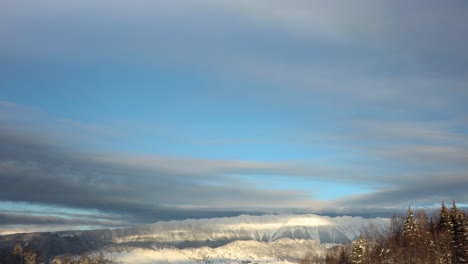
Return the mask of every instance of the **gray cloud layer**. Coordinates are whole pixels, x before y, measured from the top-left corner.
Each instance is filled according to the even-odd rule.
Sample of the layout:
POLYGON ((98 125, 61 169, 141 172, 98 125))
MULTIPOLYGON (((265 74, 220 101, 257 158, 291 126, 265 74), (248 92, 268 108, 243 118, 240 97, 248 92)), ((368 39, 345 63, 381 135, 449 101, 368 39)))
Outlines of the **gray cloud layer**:
MULTIPOLYGON (((99 156, 77 154, 67 150, 59 150, 59 147, 46 143, 32 135, 18 135, 0 128, 0 200, 49 204, 78 208, 92 208, 104 211, 133 215, 145 221, 154 221, 158 219, 179 218, 202 215, 214 214, 218 211, 234 211, 244 209, 252 211, 258 208, 288 207, 297 202, 305 203, 305 194, 286 191, 260 189, 241 181, 224 177, 221 173, 251 173, 276 170, 274 166, 244 162, 234 162, 212 161, 212 167, 191 171, 183 159, 163 165, 154 164, 144 165, 150 163, 144 160, 140 163, 130 162, 125 163, 126 160, 104 161, 99 156), (184 170, 178 170, 182 166, 184 170)), ((200 167, 207 167, 207 161, 202 161, 200 167)), ((190 166, 196 166, 197 160, 192 160, 190 166)))
MULTIPOLYGON (((455 198, 462 202, 468 200, 466 189, 468 185, 466 172, 467 164, 463 162, 467 154, 465 135, 452 133, 446 130, 440 131, 440 125, 434 124, 412 126, 407 124, 394 125, 390 132, 385 124, 375 125, 360 121, 357 131, 372 131, 373 137, 353 136, 353 144, 342 149, 357 149, 375 160, 376 167, 367 165, 365 170, 356 165, 331 168, 327 166, 307 166, 305 162, 279 163, 227 160, 211 160, 191 158, 140 156, 140 157, 110 154, 81 153, 67 146, 56 142, 46 135, 35 134, 33 126, 25 130, 22 126, 3 119, 0 131, 0 201, 25 202, 69 208, 94 209, 102 213, 98 220, 88 216, 26 216, 18 212, 7 211, 1 214, 0 221, 2 225, 21 224, 81 225, 100 226, 113 226, 161 220, 235 215, 244 212, 256 213, 288 210, 307 212, 362 214, 385 213, 405 206, 409 203, 417 205, 430 205, 439 200, 449 200, 455 198), (274 190, 261 186, 262 180, 246 179, 238 175, 286 175, 291 181, 302 179, 324 179, 335 182, 337 186, 353 183, 375 186, 374 192, 328 201, 313 200, 309 196, 313 189, 307 192, 292 189, 274 190), (409 145, 402 138, 412 138, 416 136, 425 144, 415 146, 409 145), (427 145, 427 141, 442 143, 450 143, 439 147, 427 145)), ((348 137, 335 139, 337 146, 349 141, 348 137)), ((21 106, 4 107, 2 112, 15 111, 21 106)), ((74 135, 68 135, 71 141, 74 135)))

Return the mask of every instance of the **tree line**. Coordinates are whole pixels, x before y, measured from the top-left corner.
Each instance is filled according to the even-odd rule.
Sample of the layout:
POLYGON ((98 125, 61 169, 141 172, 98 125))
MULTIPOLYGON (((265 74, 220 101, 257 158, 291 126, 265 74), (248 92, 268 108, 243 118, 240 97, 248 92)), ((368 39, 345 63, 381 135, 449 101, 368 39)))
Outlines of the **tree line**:
POLYGON ((458 209, 454 200, 450 211, 442 201, 440 211, 429 218, 425 211, 418 211, 415 216, 412 209, 408 208, 406 217, 392 217, 389 227, 384 232, 372 227, 368 230, 365 230, 358 240, 348 245, 344 245, 332 251, 325 257, 305 257, 300 264, 322 263, 327 264, 447 264, 461 264, 468 263, 468 212, 458 209))

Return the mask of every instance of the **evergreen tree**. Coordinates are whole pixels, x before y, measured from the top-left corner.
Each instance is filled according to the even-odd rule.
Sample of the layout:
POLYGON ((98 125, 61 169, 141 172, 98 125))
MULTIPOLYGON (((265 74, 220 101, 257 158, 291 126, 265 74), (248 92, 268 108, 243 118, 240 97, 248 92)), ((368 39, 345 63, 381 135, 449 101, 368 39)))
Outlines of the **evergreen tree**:
POLYGON ((351 257, 351 263, 354 264, 361 264, 366 263, 366 244, 364 239, 362 235, 361 235, 359 239, 353 243, 353 247, 351 257))
POLYGON ((438 231, 445 233, 446 232, 450 233, 452 229, 451 223, 450 214, 447 208, 446 207, 444 202, 442 202, 442 206, 441 208, 438 226, 438 231))
POLYGON ((23 258, 23 250, 20 243, 18 242, 14 248, 12 252, 12 255, 13 263, 23 264, 24 263, 23 258))
POLYGON ((452 239, 452 225, 450 217, 450 213, 444 203, 443 201, 442 204, 439 217, 439 221, 437 227, 437 245, 436 243, 437 251, 437 255, 436 264, 448 264, 452 263, 452 247, 451 243, 452 239))
POLYGON ((52 262, 52 264, 62 264, 62 261, 60 257, 58 256, 54 257, 54 258, 52 262))
POLYGON ((466 228, 465 218, 462 211, 458 210, 456 206, 455 201, 453 201, 453 205, 450 213, 452 225, 452 247, 453 251, 452 260, 453 263, 468 263, 468 236, 466 228))
POLYGON ((18 242, 15 246, 12 253, 13 256, 21 256, 22 258, 23 254, 23 250, 20 243, 18 242))
POLYGON ((459 211, 456 205, 456 203, 454 199, 452 202, 452 208, 450 210, 450 217, 451 223, 454 223, 458 210, 459 211))
POLYGON ((404 251, 406 256, 404 257, 411 263, 415 263, 421 260, 422 255, 418 252, 421 248, 421 236, 418 222, 416 220, 412 211, 410 207, 408 209, 406 218, 403 225, 403 244, 406 250, 404 251))
POLYGON ((410 207, 409 207, 407 212, 407 216, 404 223, 403 228, 403 237, 408 244, 408 245, 413 246, 417 241, 419 237, 420 239, 420 232, 418 224, 410 207))
POLYGON ((29 249, 27 249, 24 253, 24 264, 36 264, 37 262, 37 253, 29 249))

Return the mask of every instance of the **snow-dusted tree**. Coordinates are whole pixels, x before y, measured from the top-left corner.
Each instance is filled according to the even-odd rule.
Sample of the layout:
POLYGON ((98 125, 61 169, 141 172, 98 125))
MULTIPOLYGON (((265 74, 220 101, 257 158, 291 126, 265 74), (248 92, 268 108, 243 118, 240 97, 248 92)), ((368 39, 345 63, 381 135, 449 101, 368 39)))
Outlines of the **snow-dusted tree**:
POLYGON ((451 243, 452 239, 452 225, 450 217, 450 212, 446 207, 444 202, 442 202, 441 211, 440 210, 439 221, 437 227, 437 258, 435 262, 438 264, 452 264, 452 247, 451 243))
POLYGON ((57 256, 55 257, 54 258, 52 262, 52 264, 62 264, 62 260, 61 257, 57 256))
POLYGON ((26 249, 24 253, 24 264, 36 264, 37 257, 37 253, 29 249, 26 249))
POLYGON ((20 243, 18 242, 15 246, 11 254, 11 255, 13 258, 13 263, 23 264, 24 262, 23 256, 24 258, 24 256, 22 247, 20 243))
POLYGON ((452 227, 452 247, 453 251, 452 260, 453 263, 468 263, 468 234, 466 228, 466 221, 462 211, 456 207, 455 201, 453 201, 453 205, 450 212, 450 215, 452 227))
POLYGON ((419 226, 410 207, 409 207, 407 212, 407 216, 404 223, 403 228, 403 237, 408 246, 414 246, 420 237, 420 233, 419 226))
POLYGON ((351 256, 351 260, 350 258, 352 264, 361 264, 366 263, 366 243, 363 236, 361 235, 359 239, 353 243, 353 247, 351 256))
POLYGON ((18 242, 15 246, 12 253, 13 256, 19 256, 17 257, 21 256, 22 258, 23 254, 23 250, 21 244, 18 242))
POLYGON ((407 213, 403 226, 403 244, 405 249, 404 254, 405 252, 405 258, 411 263, 416 263, 422 260, 422 255, 420 251, 422 248, 421 238, 420 227, 410 207, 409 206, 407 213))

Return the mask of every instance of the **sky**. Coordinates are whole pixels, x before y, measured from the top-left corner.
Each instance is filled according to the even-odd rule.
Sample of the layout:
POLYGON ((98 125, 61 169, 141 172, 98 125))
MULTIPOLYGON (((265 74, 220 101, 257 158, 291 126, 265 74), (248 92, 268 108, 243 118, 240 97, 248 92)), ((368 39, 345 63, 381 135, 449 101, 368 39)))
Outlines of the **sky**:
POLYGON ((165 220, 233 216, 242 214, 289 213, 343 214, 367 216, 388 215, 412 207, 431 208, 454 199, 462 206, 468 203, 468 3, 464 1, 344 1, 211 0, 189 1, 106 0, 100 1, 16 0, 0 1, 0 234, 22 232, 119 227, 165 220))

